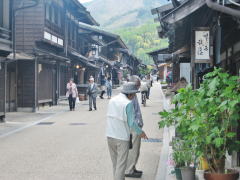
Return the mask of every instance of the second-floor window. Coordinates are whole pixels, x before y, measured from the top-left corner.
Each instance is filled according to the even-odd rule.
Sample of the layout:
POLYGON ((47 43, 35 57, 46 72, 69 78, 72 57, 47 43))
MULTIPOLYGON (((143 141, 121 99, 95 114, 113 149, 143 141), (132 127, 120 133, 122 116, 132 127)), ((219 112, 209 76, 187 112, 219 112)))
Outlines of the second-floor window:
POLYGON ((0 0, 0 27, 3 27, 3 0, 0 0))
POLYGON ((69 20, 67 21, 69 21, 68 26, 68 43, 72 48, 77 49, 77 26, 73 21, 69 20))
POLYGON ((60 8, 53 4, 49 4, 47 3, 45 7, 45 16, 46 20, 47 20, 56 25, 59 27, 61 27, 62 23, 61 22, 62 17, 61 19, 61 12, 60 8))
POLYGON ((8 0, 0 0, 0 27, 2 27, 8 29, 9 27, 10 10, 10 1, 8 0))

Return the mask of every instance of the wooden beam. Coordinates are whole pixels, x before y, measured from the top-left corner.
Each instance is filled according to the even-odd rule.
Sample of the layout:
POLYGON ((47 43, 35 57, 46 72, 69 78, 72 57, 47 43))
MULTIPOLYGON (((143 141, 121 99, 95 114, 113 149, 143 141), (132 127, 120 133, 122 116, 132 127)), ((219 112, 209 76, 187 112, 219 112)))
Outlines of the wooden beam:
POLYGON ((162 18, 161 20, 169 23, 172 24, 176 22, 181 20, 186 17, 200 8, 207 3, 205 3, 205 0, 193 0, 191 1, 187 1, 163 17, 162 18))
POLYGON ((152 9, 151 12, 153 15, 158 13, 162 13, 163 12, 168 11, 174 8, 172 4, 173 3, 169 3, 169 4, 164 5, 157 8, 152 9))

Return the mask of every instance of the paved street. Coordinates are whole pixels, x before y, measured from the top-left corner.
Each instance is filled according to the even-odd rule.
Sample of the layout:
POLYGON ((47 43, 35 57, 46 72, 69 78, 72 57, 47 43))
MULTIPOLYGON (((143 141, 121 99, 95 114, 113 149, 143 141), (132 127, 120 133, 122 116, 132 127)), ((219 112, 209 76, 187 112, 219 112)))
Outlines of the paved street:
MULTIPOLYGON (((66 111, 68 107, 64 103, 57 107, 47 108, 36 115, 36 119, 29 120, 31 115, 25 114, 27 121, 18 122, 18 119, 11 119, 11 128, 6 129, 6 125, 1 125, 0 132, 0 136, 22 127, 18 125, 23 123, 25 128, 28 123, 29 127, 4 137, 3 135, 0 139, 0 180, 76 180, 112 180, 112 168, 105 136, 106 114, 108 99, 103 100, 97 99, 98 107, 98 111, 88 112, 87 102, 82 102, 78 106, 75 112, 66 111), (44 120, 39 124, 35 123, 41 120, 44 120), (18 124, 17 129, 13 124, 18 124)), ((144 170, 143 180, 155 180, 155 177, 159 161, 162 143, 157 141, 162 139, 162 133, 158 128, 157 123, 160 117, 156 114, 162 109, 162 99, 160 91, 160 85, 156 83, 152 89, 152 93, 146 107, 142 108, 143 115, 145 124, 144 129, 152 142, 143 142, 141 152, 140 160, 138 169, 144 170)))

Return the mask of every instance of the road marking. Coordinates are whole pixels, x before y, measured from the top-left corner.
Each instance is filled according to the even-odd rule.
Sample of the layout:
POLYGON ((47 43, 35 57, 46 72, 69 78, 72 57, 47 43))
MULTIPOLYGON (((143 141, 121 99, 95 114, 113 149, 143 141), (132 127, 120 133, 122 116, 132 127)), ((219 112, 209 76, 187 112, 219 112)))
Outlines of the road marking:
POLYGON ((36 125, 52 125, 56 122, 41 122, 36 125))
POLYGON ((67 111, 62 111, 64 112, 59 112, 51 115, 48 117, 42 119, 33 123, 28 124, 25 126, 18 128, 14 130, 1 135, 0 134, 0 138, 3 138, 14 134, 22 131, 26 129, 36 125, 42 122, 50 119, 55 116, 65 113, 67 111))
POLYGON ((87 125, 87 123, 71 123, 68 125, 75 126, 80 126, 87 125))
POLYGON ((159 143, 162 142, 162 139, 156 138, 150 138, 146 139, 142 139, 141 142, 155 143, 159 143))

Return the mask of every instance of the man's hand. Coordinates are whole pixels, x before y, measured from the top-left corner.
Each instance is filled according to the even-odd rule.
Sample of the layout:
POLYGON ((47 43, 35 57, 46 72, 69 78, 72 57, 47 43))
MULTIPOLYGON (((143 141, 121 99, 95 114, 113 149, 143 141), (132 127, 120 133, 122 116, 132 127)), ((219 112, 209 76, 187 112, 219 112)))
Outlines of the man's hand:
POLYGON ((145 132, 144 132, 139 136, 144 139, 148 139, 147 134, 146 136, 145 132))

